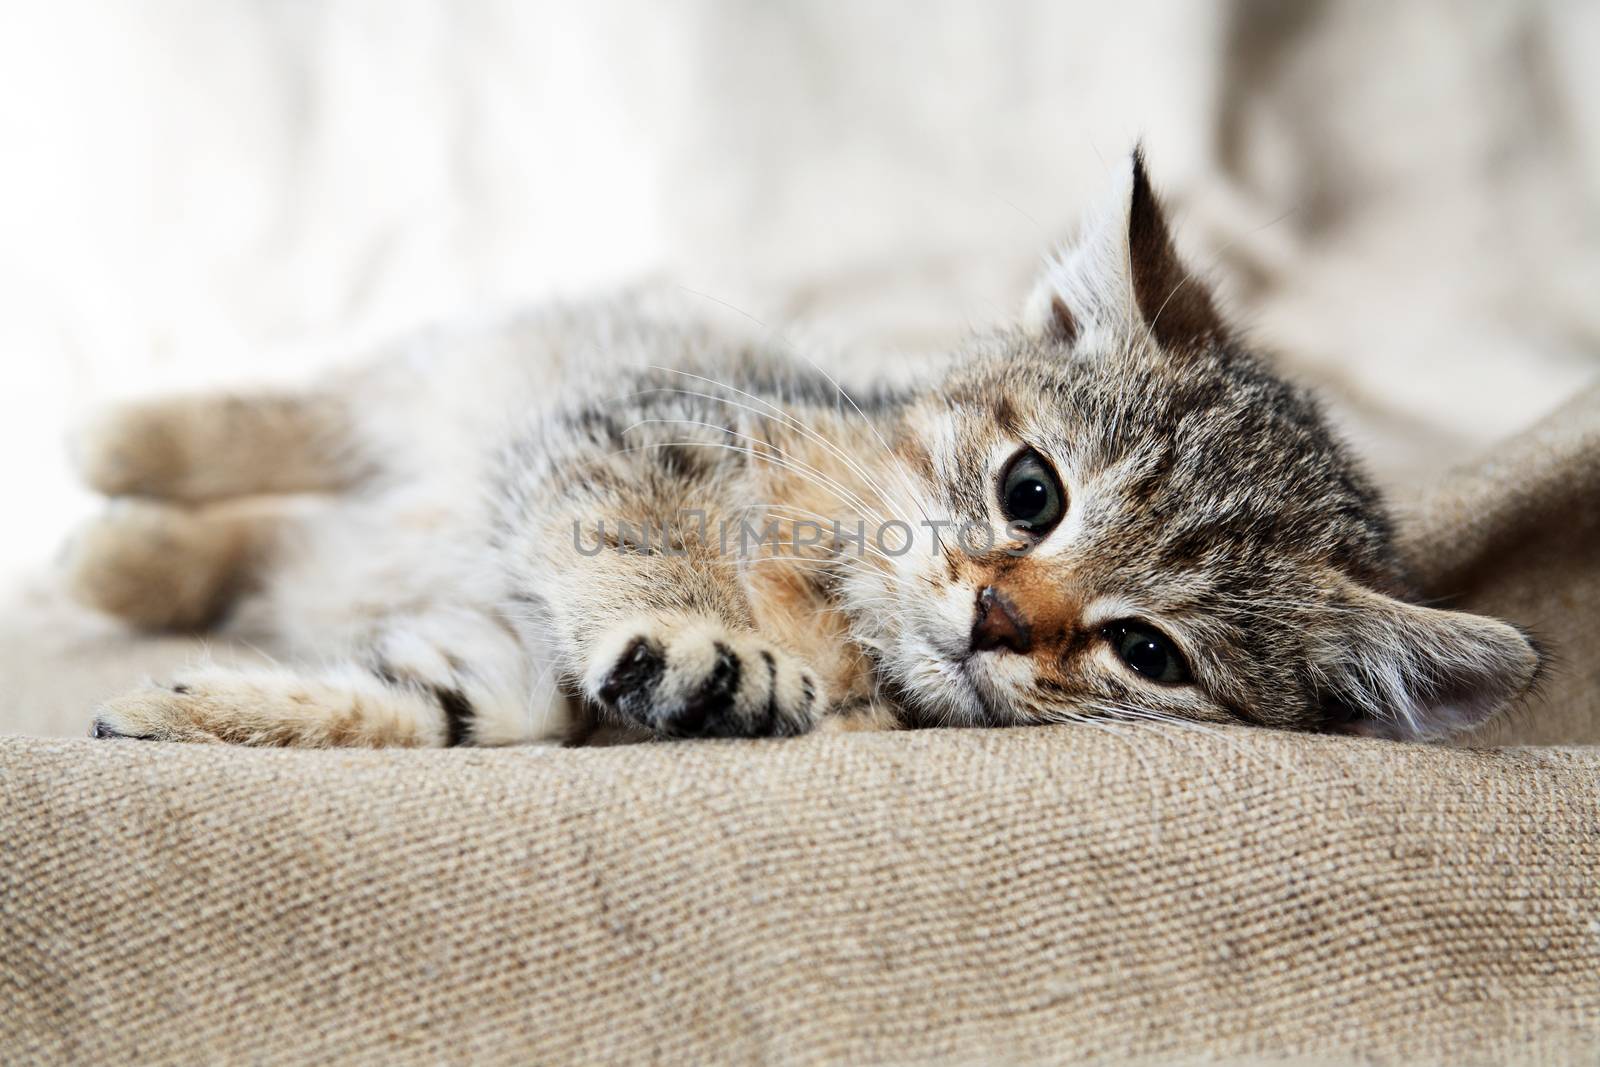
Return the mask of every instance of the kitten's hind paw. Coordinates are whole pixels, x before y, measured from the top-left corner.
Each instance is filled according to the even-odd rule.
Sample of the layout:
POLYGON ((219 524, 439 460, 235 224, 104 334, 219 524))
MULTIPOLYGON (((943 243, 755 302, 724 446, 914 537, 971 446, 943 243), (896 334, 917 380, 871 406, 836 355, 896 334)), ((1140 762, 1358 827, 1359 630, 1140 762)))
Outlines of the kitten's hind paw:
POLYGON ((825 703, 817 675, 798 658, 757 635, 735 633, 714 622, 648 620, 615 629, 603 643, 584 685, 590 696, 628 720, 668 737, 781 737, 806 733, 813 727, 825 703))
POLYGON ((203 516, 186 509, 127 498, 113 503, 103 514, 82 525, 63 552, 61 565, 67 590, 82 603, 112 615, 136 627, 153 630, 204 630, 229 607, 236 592, 249 540, 249 526, 242 521, 203 516))

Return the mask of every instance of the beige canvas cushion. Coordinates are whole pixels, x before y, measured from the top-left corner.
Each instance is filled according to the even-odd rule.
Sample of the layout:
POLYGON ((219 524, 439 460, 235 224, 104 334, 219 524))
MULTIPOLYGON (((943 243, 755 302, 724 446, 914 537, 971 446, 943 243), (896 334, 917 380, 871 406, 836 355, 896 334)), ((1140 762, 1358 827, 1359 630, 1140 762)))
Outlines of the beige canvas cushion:
MULTIPOLYGON (((1594 1062, 1600 1055, 1600 749, 1447 749, 1257 731, 1118 727, 835 735, 778 742, 708 742, 575 750, 300 752, 81 740, 0 739, 0 1059, 57 1062, 708 1062, 1054 1062, 1281 1058, 1323 1062, 1594 1062)), ((1592 393, 1415 503, 1408 541, 1436 592, 1504 611, 1561 641, 1562 662, 1541 698, 1514 718, 1528 732, 1593 736, 1597 620, 1594 487, 1600 403, 1592 393)))
POLYGON ((1243 731, 1117 737, 1086 728, 813 737, 792 742, 656 745, 574 751, 292 752, 81 741, 0 742, 5 850, 0 879, 0 1040, 9 1060, 64 1062, 573 1062, 1080 1062, 1087 1058, 1279 1056, 1437 1063, 1584 1060, 1600 1054, 1600 754, 1571 751, 1475 752, 1243 731))

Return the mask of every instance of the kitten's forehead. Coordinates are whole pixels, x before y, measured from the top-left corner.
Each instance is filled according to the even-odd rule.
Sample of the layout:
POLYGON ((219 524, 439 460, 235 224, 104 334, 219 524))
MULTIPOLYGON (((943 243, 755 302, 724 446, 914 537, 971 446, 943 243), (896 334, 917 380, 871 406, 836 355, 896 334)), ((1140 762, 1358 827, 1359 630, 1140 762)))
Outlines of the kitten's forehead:
POLYGON ((1379 586, 1394 583, 1388 524, 1375 495, 1312 401, 1243 353, 1221 349, 1176 358, 1135 336, 1104 353, 1066 355, 1025 337, 1009 337, 985 350, 950 376, 934 421, 944 424, 933 444, 942 470, 971 472, 953 505, 982 506, 968 494, 973 487, 985 493, 993 457, 1026 443, 1047 455, 1068 485, 1078 536, 1125 577, 1158 586, 1180 577, 1185 588, 1193 587, 1195 571, 1209 575, 1212 588, 1243 595, 1253 580, 1283 582, 1286 564, 1320 572, 1332 567, 1379 586))

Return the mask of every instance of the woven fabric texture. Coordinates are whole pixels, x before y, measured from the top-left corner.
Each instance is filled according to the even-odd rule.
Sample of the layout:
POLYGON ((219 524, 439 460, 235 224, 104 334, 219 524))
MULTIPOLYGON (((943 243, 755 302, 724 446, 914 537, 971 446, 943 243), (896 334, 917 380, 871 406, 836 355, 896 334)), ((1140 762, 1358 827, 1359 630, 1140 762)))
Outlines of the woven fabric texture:
MULTIPOLYGON (((1600 749, 1445 749, 1255 731, 1110 727, 821 736, 787 741, 665 744, 583 750, 296 752, 17 738, 0 741, 0 1060, 7 1062, 632 1062, 919 1063, 1237 1060, 1424 1063, 1593 1062, 1600 1058, 1600 749)), ((1511 719, 1521 733, 1592 739, 1600 629, 1599 394, 1591 393, 1413 504, 1407 544, 1432 592, 1537 627, 1560 655, 1544 693, 1511 719)))
POLYGON ((1558 750, 1475 752, 1237 731, 1156 736, 1066 728, 817 737, 790 742, 636 746, 584 751, 317 753, 63 741, 0 743, 5 859, 0 872, 0 1031, 12 1062, 708 1062, 1075 1062, 1199 1055, 1429 1062, 1588 1061, 1600 1052, 1600 754, 1558 750))

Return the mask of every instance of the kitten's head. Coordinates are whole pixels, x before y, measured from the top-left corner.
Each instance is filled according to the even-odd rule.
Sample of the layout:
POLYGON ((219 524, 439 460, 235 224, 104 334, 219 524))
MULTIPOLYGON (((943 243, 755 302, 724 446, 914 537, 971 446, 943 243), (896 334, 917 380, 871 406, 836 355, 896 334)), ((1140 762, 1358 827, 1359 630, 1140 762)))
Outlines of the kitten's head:
POLYGON ((1017 330, 978 342, 947 379, 912 405, 894 446, 910 477, 897 479, 925 516, 965 525, 964 551, 945 527, 945 551, 876 555, 844 582, 846 602, 901 702, 924 722, 1018 723, 1060 720, 1078 714, 1162 715, 1303 729, 1341 729, 1401 738, 1439 738, 1482 723, 1531 684, 1540 663, 1535 647, 1517 630, 1494 619, 1408 604, 1380 499, 1309 397, 1241 350, 1202 283, 1181 266, 1137 153, 1114 208, 1044 272, 1017 330))

